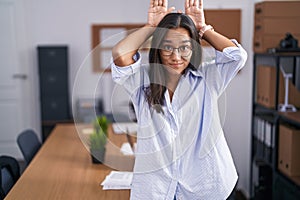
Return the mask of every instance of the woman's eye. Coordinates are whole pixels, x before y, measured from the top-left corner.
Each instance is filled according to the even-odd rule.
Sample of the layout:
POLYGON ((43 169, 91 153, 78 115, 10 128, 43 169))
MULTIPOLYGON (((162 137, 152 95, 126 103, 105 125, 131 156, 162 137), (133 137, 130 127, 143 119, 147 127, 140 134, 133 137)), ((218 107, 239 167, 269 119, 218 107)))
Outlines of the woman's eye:
POLYGON ((173 47, 169 45, 164 45, 163 48, 164 50, 169 51, 173 51, 173 47))
POLYGON ((181 46, 179 47, 180 51, 187 51, 191 48, 189 46, 185 45, 186 46, 181 46))

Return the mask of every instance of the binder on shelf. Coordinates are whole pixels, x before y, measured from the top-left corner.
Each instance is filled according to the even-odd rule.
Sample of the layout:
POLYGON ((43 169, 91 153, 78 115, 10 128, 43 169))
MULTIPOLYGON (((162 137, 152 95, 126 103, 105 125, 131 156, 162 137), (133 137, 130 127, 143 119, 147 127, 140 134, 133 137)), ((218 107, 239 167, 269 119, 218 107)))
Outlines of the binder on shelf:
POLYGON ((271 164, 273 163, 273 156, 275 144, 275 124, 269 121, 258 116, 254 116, 254 134, 253 132, 254 139, 254 146, 256 150, 255 152, 255 156, 260 159, 264 160, 266 163, 271 164))
MULTIPOLYGON (((256 75, 257 78, 256 83, 256 103, 257 103, 264 106, 268 108, 275 109, 278 105, 275 105, 276 99, 275 93, 276 91, 276 67, 264 65, 259 65, 257 66, 256 75)), ((290 103, 297 107, 300 107, 300 92, 292 82, 290 79, 288 82, 288 89, 289 93, 288 95, 289 103, 290 103)), ((282 73, 280 73, 279 76, 278 101, 279 104, 280 104, 284 103, 285 97, 285 87, 284 83, 285 83, 282 73)))
POLYGON ((300 129, 296 129, 290 126, 280 125, 279 130, 279 141, 278 162, 278 169, 288 176, 300 176, 300 159, 299 155, 300 149, 300 129))

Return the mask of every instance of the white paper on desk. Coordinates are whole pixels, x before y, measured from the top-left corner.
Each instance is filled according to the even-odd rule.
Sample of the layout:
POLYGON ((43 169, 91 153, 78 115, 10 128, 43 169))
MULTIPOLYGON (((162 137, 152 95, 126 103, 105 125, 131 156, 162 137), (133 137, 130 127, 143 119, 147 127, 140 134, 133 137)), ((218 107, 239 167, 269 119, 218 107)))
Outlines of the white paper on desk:
POLYGON ((110 186, 104 185, 103 188, 103 190, 122 190, 131 189, 131 187, 129 186, 110 186))
POLYGON ((127 133, 127 131, 130 133, 136 133, 137 131, 137 127, 138 129, 137 123, 131 122, 122 122, 120 123, 113 123, 112 128, 113 126, 114 133, 118 134, 127 133))
POLYGON ((83 131, 82 132, 83 134, 87 134, 88 135, 93 133, 94 129, 92 128, 85 128, 81 130, 83 131))
POLYGON ((114 189, 118 190, 121 189, 130 189, 131 184, 133 175, 133 172, 119 171, 111 171, 109 175, 107 175, 105 179, 101 184, 103 186, 103 190, 114 189))
POLYGON ((132 148, 134 148, 133 150, 128 142, 124 142, 126 143, 123 143, 120 150, 123 155, 134 155, 134 152, 136 148, 136 143, 134 143, 134 147, 132 148))

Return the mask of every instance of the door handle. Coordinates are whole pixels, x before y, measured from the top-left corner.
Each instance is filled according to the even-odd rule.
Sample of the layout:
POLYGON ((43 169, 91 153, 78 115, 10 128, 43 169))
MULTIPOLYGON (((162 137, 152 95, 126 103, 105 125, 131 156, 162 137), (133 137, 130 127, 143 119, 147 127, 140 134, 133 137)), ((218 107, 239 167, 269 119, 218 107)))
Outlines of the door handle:
POLYGON ((20 79, 24 80, 27 79, 27 75, 25 74, 14 74, 13 77, 13 79, 20 79))

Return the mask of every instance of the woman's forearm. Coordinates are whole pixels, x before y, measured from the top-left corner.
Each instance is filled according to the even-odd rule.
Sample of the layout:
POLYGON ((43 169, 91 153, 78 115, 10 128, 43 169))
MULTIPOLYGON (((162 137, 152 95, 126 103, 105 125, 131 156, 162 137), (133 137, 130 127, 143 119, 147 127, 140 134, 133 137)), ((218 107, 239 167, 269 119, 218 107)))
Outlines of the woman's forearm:
POLYGON ((145 41, 151 36, 155 29, 155 27, 151 27, 150 25, 145 25, 145 26, 137 30, 130 34, 115 45, 112 50, 112 54, 114 61, 114 63, 118 66, 122 67, 123 66, 127 66, 134 63, 133 57, 145 41))
POLYGON ((233 42, 226 37, 213 30, 207 30, 203 35, 202 39, 204 39, 206 41, 213 47, 217 50, 219 51, 223 51, 224 48, 232 46, 236 46, 233 42))

